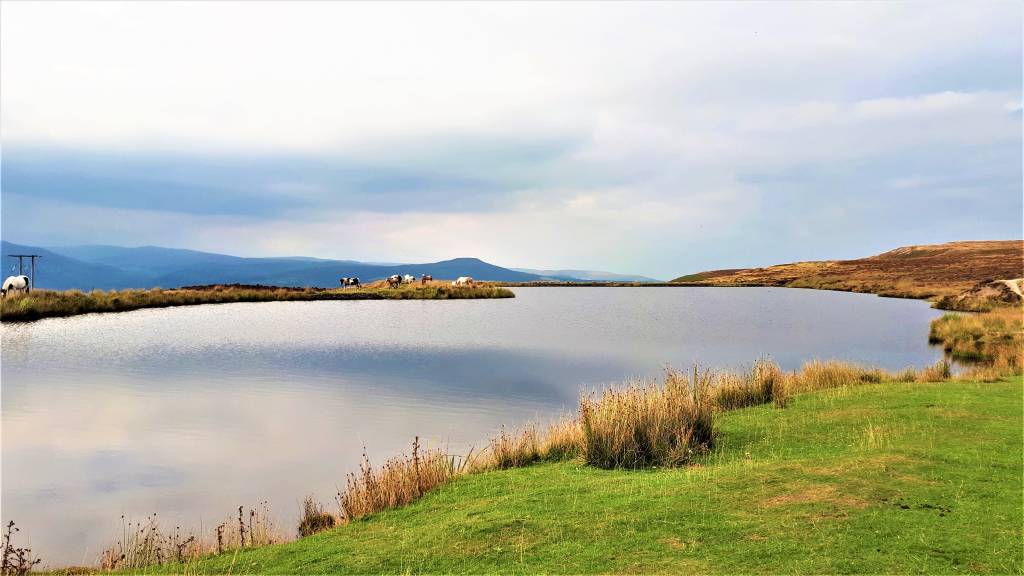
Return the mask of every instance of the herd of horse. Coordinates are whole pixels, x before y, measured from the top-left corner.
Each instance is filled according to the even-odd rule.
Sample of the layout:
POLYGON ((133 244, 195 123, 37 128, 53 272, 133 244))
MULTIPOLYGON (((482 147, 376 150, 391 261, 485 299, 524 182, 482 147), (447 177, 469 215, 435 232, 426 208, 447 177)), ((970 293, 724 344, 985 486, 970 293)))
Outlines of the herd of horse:
MULTIPOLYGON (((0 292, 4 298, 10 292, 17 292, 22 291, 29 294, 31 288, 29 278, 24 275, 6 277, 4 281, 0 292)), ((413 284, 418 280, 412 275, 407 274, 403 275, 392 275, 387 278, 386 283, 389 288, 396 288, 404 284, 413 284)), ((343 277, 338 280, 342 288, 349 287, 360 287, 361 283, 358 277, 343 277)), ((475 284, 473 277, 463 276, 452 282, 452 286, 466 286, 471 287, 475 284)), ((431 274, 422 274, 418 281, 423 285, 434 280, 431 274)))
MULTIPOLYGON (((414 276, 409 274, 401 275, 390 275, 385 279, 386 285, 390 288, 397 288, 404 284, 413 284, 418 281, 421 285, 425 285, 429 282, 434 281, 432 275, 426 274, 421 275, 419 279, 414 276)), ((338 280, 342 288, 351 287, 357 287, 362 286, 358 277, 343 277, 338 280)), ((452 286, 466 286, 471 287, 475 284, 473 277, 463 276, 452 282, 452 286)))

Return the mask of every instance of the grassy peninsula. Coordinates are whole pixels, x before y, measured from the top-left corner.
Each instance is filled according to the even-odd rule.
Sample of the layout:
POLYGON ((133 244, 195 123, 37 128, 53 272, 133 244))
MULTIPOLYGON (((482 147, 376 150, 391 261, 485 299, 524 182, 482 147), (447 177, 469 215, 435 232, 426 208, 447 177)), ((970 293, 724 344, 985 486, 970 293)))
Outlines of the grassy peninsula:
POLYGON ((295 542, 204 557, 187 564, 163 566, 159 571, 196 573, 471 573, 494 572, 606 573, 610 572, 793 573, 1018 573, 1024 569, 1021 544, 1022 380, 1018 377, 995 382, 882 383, 832 389, 795 396, 784 410, 766 404, 723 414, 718 421, 719 436, 716 448, 687 467, 608 471, 570 460, 463 476, 404 507, 383 512, 295 542))
POLYGON ((435 282, 425 285, 415 284, 389 288, 377 284, 356 288, 298 288, 255 285, 222 285, 198 286, 174 289, 161 289, 81 292, 77 290, 60 291, 36 290, 28 294, 17 293, 0 300, 0 321, 30 321, 50 317, 60 317, 91 313, 128 311, 145 308, 157 308, 205 304, 247 302, 336 300, 378 300, 415 299, 430 300, 512 298, 515 294, 508 289, 482 283, 472 287, 455 287, 443 282, 435 282))

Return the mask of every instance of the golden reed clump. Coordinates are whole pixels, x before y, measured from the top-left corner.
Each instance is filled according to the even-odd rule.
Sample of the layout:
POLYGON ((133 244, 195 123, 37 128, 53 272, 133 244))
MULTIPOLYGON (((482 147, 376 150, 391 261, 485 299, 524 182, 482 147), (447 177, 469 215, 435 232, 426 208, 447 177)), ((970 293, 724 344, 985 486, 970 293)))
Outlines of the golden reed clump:
POLYGON ((208 537, 184 530, 177 526, 172 530, 163 528, 155 513, 142 521, 134 522, 122 516, 122 533, 115 543, 104 550, 100 559, 100 569, 105 570, 133 571, 152 566, 168 564, 186 565, 204 555, 251 547, 258 547, 285 541, 283 537, 278 534, 271 520, 267 503, 263 502, 257 507, 246 510, 240 506, 237 513, 216 526, 208 537))
POLYGON ((695 367, 692 375, 671 369, 667 370, 662 383, 635 382, 622 389, 608 389, 598 396, 585 396, 580 400, 579 416, 583 447, 582 456, 587 464, 603 468, 637 468, 649 466, 677 466, 689 462, 694 455, 706 452, 712 447, 715 439, 713 385, 715 376, 709 371, 702 371, 695 367))
POLYGON ((462 458, 451 456, 440 450, 421 450, 418 436, 414 442, 411 456, 403 454, 387 460, 381 468, 374 468, 365 453, 358 473, 349 474, 345 489, 336 494, 341 520, 346 522, 365 517, 378 512, 399 507, 414 501, 433 488, 446 483, 465 470, 470 457, 462 458))
POLYGON ((933 344, 940 345, 951 358, 973 366, 968 372, 974 377, 985 379, 997 378, 1017 374, 1024 368, 1024 309, 1017 307, 1004 307, 981 313, 971 314, 956 313, 946 314, 931 323, 929 341, 933 344))

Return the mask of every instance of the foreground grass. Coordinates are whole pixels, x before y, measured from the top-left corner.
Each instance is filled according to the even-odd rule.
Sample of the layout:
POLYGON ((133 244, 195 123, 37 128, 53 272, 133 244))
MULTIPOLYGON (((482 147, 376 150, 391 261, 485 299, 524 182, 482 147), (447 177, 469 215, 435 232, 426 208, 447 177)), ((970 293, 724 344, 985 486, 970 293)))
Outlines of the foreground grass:
POLYGON ((186 566, 163 566, 154 571, 204 573, 473 572, 691 572, 834 573, 927 572, 1022 573, 1022 379, 1018 377, 998 382, 890 383, 841 388, 794 396, 784 410, 767 405, 725 413, 717 420, 721 432, 716 450, 689 467, 638 471, 597 469, 574 462, 548 463, 463 476, 406 506, 290 543, 203 558, 186 566))
POLYGON ((397 288, 371 287, 340 289, 272 287, 268 286, 222 285, 166 290, 162 289, 82 292, 77 290, 61 291, 38 290, 27 294, 19 293, 0 300, 0 321, 29 321, 50 317, 63 317, 89 313, 129 311, 139 309, 219 303, 283 301, 334 300, 434 299, 478 299, 514 297, 514 293, 504 288, 482 284, 472 287, 455 287, 439 283, 423 286, 416 284, 397 288))

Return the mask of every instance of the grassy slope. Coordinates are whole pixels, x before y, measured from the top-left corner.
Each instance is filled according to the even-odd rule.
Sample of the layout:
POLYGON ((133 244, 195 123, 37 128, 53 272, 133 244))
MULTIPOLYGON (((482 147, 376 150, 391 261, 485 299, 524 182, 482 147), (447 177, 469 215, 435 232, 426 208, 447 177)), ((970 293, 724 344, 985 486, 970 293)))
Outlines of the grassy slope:
POLYGON ((409 506, 288 544, 208 558, 188 568, 198 573, 429 572, 861 572, 1022 572, 1022 382, 1020 377, 998 383, 883 384, 832 390, 798 397, 785 409, 762 406, 722 415, 720 448, 703 465, 674 470, 605 471, 568 463, 546 464, 461 478, 409 506))
POLYGON ((985 280, 1020 278, 1024 273, 1024 240, 955 242, 943 244, 903 247, 875 256, 852 260, 800 262, 761 268, 719 270, 681 276, 672 282, 701 285, 780 286, 842 290, 912 298, 932 298, 958 294, 985 280))

